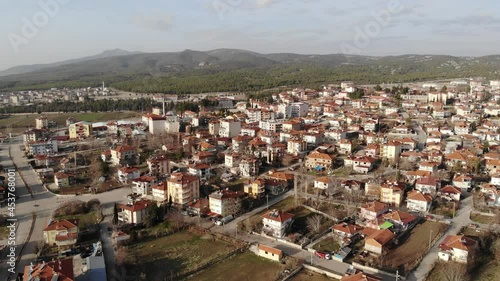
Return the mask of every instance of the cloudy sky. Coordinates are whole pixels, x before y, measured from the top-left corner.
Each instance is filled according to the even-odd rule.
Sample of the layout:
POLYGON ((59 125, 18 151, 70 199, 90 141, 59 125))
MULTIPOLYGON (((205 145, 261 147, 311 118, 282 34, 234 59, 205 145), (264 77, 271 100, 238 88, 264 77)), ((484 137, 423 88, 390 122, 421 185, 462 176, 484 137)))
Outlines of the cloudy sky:
POLYGON ((17 65, 53 62, 97 54, 105 50, 119 48, 131 51, 154 52, 192 50, 207 50, 219 48, 240 48, 264 53, 287 52, 313 54, 344 53, 371 55, 426 54, 444 54, 466 56, 476 56, 500 53, 497 48, 500 42, 500 2, 488 0, 349 0, 169 0, 132 1, 116 0, 26 0, 20 1, 0 0, 0 70, 17 65))

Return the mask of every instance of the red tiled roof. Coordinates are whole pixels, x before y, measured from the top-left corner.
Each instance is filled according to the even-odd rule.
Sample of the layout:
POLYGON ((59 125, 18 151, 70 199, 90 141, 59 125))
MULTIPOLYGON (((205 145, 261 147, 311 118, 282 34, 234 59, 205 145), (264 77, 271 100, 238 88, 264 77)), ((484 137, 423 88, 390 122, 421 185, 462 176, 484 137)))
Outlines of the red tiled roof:
POLYGON ((267 213, 266 213, 261 217, 267 219, 276 221, 281 223, 285 222, 290 219, 294 217, 294 214, 289 213, 285 212, 277 211, 272 211, 267 213))
POLYGON ((68 220, 65 219, 61 220, 55 220, 50 223, 43 231, 62 230, 68 230, 68 229, 77 227, 78 223, 78 221, 76 220, 68 220))
MULTIPOLYGON (((48 281, 52 280, 63 281, 74 281, 73 262, 73 258, 67 258, 60 260, 52 261, 45 263, 40 263, 34 266, 31 272, 32 281, 37 278, 41 281, 48 281), (53 279, 55 271, 58 275, 58 279, 53 279)), ((30 272, 30 266, 25 266, 24 270, 23 281, 29 280, 30 272)))

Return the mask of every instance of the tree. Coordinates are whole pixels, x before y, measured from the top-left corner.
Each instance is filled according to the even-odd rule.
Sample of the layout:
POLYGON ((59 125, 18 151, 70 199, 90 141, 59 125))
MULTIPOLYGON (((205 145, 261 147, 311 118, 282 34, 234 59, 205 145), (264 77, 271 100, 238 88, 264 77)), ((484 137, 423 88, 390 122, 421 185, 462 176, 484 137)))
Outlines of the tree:
POLYGON ((468 281, 469 279, 467 275, 467 269, 466 265, 454 262, 449 262, 447 263, 442 265, 440 270, 441 280, 448 281, 468 281))
POLYGON ((323 218, 321 215, 317 214, 307 218, 306 222, 307 224, 307 228, 314 234, 318 234, 321 230, 321 226, 323 219, 323 218))
POLYGON ((354 92, 350 93, 349 94, 349 98, 353 100, 361 99, 364 95, 365 94, 363 89, 356 89, 354 92))
POLYGON ((112 223, 115 225, 119 224, 118 223, 118 207, 116 202, 114 205, 113 214, 113 218, 112 223))
POLYGON ((374 88, 376 92, 377 91, 382 91, 382 87, 381 86, 377 84, 374 88))
POLYGON ((150 227, 154 226, 159 222, 160 218, 160 211, 158 205, 157 206, 156 202, 152 202, 147 208, 146 214, 144 222, 145 226, 149 228, 150 227))
POLYGON ((441 91, 439 92, 443 93, 447 93, 447 87, 444 85, 441 89, 441 91))

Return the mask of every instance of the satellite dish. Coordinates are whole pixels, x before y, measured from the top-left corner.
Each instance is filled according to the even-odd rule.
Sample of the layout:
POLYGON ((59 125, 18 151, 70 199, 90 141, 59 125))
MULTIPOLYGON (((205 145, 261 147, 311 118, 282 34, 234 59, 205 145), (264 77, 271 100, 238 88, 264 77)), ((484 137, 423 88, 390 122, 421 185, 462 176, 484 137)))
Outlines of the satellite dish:
POLYGON ((100 177, 99 180, 99 182, 104 182, 105 181, 105 177, 100 177))

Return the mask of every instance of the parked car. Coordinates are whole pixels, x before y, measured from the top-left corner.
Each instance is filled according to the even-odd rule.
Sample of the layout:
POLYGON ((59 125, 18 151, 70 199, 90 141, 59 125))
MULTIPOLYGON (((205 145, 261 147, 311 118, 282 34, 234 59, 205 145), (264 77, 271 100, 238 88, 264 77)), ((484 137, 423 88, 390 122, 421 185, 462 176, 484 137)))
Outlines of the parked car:
POLYGON ((315 250, 314 255, 323 259, 329 260, 331 259, 331 255, 329 253, 325 253, 317 251, 316 252, 315 250))

